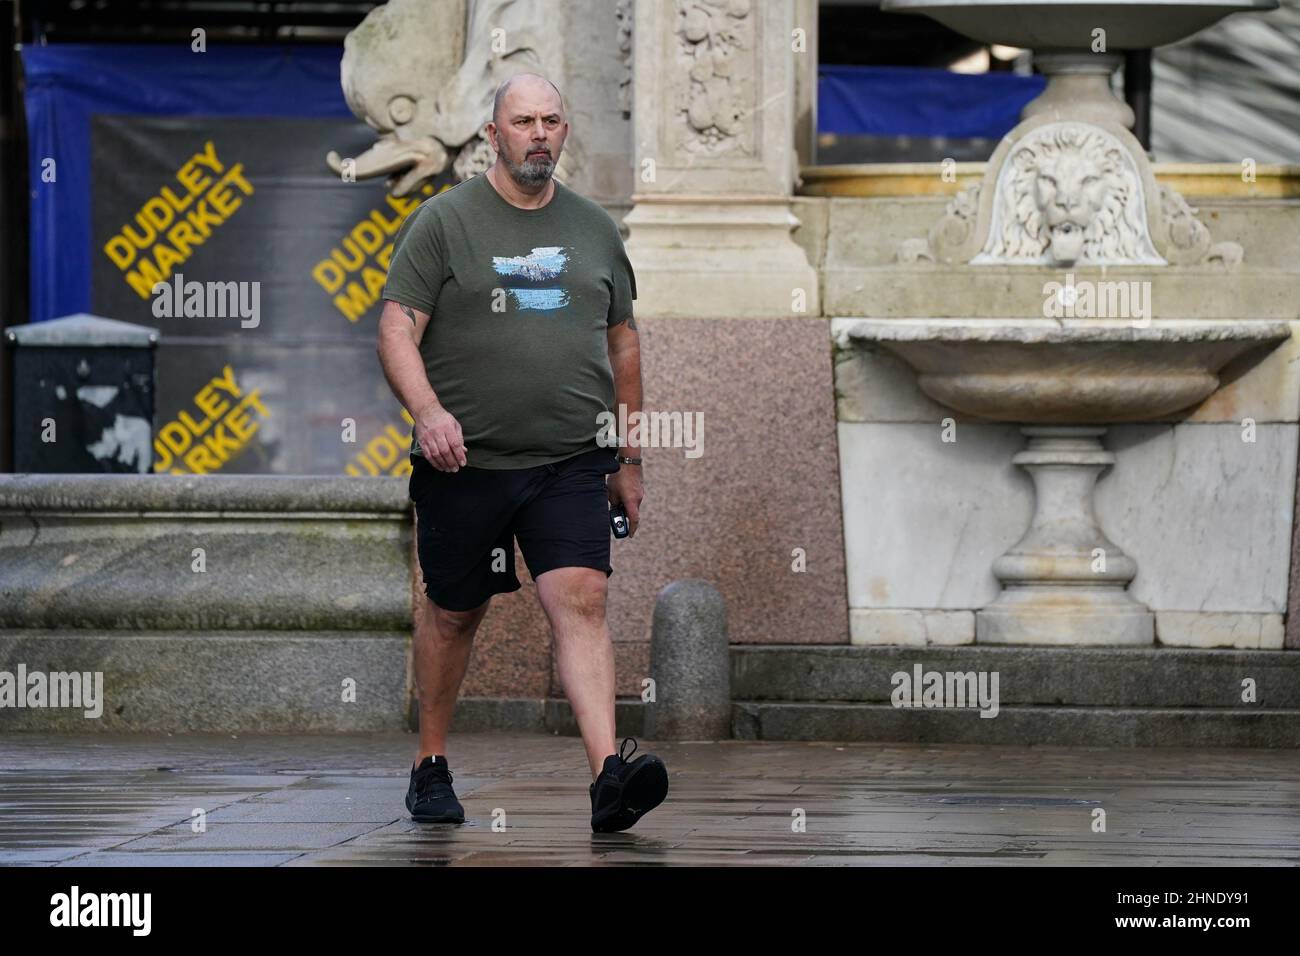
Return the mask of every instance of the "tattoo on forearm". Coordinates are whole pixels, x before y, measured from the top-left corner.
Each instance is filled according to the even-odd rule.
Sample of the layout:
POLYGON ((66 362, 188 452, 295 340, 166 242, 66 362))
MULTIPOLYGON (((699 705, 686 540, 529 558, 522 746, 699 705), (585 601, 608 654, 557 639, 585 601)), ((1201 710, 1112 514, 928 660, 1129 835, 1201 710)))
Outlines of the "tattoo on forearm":
POLYGON ((399 304, 400 310, 412 321, 413 325, 417 323, 416 315, 410 307, 399 304))

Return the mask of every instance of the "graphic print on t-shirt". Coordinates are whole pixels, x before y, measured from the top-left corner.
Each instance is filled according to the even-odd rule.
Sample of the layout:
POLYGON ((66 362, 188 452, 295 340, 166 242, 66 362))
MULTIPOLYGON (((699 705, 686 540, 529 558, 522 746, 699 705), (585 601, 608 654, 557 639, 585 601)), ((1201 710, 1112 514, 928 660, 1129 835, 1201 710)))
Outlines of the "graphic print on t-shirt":
POLYGON ((567 306, 570 301, 567 292, 561 287, 533 285, 537 283, 553 281, 564 273, 568 260, 563 246, 534 247, 527 256, 493 257, 493 267, 496 274, 527 281, 530 285, 506 287, 506 291, 513 297, 517 307, 522 310, 552 311, 567 306))

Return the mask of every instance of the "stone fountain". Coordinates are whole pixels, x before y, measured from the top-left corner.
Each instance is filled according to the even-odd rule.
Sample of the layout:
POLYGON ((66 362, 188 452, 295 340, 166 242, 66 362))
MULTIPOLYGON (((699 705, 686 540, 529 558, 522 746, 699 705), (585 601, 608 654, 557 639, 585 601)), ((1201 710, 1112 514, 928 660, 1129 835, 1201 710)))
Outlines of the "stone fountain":
POLYGON ((895 354, 916 370, 919 389, 947 408, 986 420, 1019 423, 1029 445, 1011 459, 1031 475, 1037 500, 1030 527, 1018 543, 992 564, 1003 591, 975 616, 975 641, 984 643, 1148 645, 1155 641, 1154 614, 1126 591, 1138 567, 1099 527, 1092 507, 1095 480, 1116 458, 1101 441, 1110 423, 1152 421, 1195 406, 1215 392, 1225 365, 1253 351, 1261 356, 1291 335, 1287 322, 1241 320, 1210 307, 1212 286, 1230 290, 1248 250, 1236 242, 1217 242, 1180 193, 1155 181, 1149 158, 1131 132, 1133 113, 1109 88, 1123 51, 1173 43, 1236 11, 1275 9, 1277 0, 1154 3, 883 0, 885 10, 921 12, 981 42, 1030 47, 1049 84, 991 156, 981 182, 957 194, 926 236, 906 240, 897 247, 898 280, 946 296, 977 296, 984 301, 962 318, 960 299, 932 312, 945 318, 836 320, 837 344, 866 344, 895 354))

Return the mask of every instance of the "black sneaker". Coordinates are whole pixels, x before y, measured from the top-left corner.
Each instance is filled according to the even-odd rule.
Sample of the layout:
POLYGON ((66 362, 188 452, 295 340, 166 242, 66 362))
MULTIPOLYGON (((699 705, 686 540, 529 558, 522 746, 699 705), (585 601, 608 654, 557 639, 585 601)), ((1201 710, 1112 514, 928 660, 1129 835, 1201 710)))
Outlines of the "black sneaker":
POLYGON ((656 755, 646 754, 630 762, 623 755, 623 748, 631 741, 633 754, 637 745, 635 739, 624 738, 618 754, 608 756, 600 774, 590 787, 592 810, 592 832, 617 832, 629 829, 646 813, 663 802, 668 792, 668 777, 665 764, 656 755))
POLYGON ((421 822, 446 823, 464 823, 464 811, 452 787, 453 777, 444 754, 435 758, 426 757, 418 767, 413 767, 405 805, 415 820, 421 822))

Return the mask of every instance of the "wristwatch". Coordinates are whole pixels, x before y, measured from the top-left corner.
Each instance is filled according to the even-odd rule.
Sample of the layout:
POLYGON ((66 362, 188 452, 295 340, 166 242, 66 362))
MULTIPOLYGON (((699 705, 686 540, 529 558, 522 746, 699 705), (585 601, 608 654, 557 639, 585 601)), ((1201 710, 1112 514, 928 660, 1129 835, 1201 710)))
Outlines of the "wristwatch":
POLYGON ((642 465, 642 457, 631 457, 620 455, 616 456, 618 462, 623 464, 642 465))

